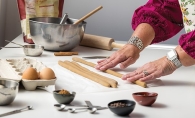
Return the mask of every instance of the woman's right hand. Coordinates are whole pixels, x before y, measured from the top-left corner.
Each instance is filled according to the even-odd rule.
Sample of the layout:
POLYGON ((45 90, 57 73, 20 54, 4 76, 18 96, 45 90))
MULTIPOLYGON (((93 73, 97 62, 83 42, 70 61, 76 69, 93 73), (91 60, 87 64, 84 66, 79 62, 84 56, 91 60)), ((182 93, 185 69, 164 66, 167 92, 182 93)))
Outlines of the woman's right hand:
POLYGON ((122 48, 115 52, 108 58, 98 61, 96 67, 94 67, 98 70, 99 70, 103 71, 114 67, 120 63, 120 68, 123 69, 136 62, 136 61, 139 57, 140 51, 137 47, 131 44, 126 44, 126 45, 122 47, 122 48))

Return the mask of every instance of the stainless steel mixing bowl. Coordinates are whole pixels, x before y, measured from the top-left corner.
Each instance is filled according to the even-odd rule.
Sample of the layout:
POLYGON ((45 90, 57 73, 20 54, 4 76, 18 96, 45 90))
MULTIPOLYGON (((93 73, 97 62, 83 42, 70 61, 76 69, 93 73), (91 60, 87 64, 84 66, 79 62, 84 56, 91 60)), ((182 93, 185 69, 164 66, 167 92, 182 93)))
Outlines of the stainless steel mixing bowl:
POLYGON ((78 20, 79 19, 76 19, 68 18, 65 24, 60 24, 61 18, 47 17, 38 17, 34 18, 30 18, 29 20, 30 26, 30 32, 33 42, 37 45, 43 45, 45 50, 56 51, 69 51, 78 46, 84 34, 86 25, 86 21, 85 23, 84 21, 77 25, 72 24, 78 20))
POLYGON ((0 106, 7 105, 11 104, 14 100, 16 96, 18 93, 19 83, 15 81, 11 80, 6 80, 2 78, 0 78, 0 106))

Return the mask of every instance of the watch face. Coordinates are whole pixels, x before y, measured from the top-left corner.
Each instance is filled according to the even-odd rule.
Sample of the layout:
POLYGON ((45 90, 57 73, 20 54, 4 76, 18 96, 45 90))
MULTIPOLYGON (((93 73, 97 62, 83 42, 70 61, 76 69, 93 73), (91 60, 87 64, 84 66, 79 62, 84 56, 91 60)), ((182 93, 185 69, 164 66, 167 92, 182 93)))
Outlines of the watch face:
POLYGON ((171 57, 175 56, 175 52, 174 51, 170 51, 169 53, 168 51, 168 56, 171 57))
POLYGON ((168 60, 170 60, 173 64, 174 62, 174 65, 178 68, 182 65, 177 56, 177 54, 175 50, 172 50, 168 52, 167 55, 168 60))

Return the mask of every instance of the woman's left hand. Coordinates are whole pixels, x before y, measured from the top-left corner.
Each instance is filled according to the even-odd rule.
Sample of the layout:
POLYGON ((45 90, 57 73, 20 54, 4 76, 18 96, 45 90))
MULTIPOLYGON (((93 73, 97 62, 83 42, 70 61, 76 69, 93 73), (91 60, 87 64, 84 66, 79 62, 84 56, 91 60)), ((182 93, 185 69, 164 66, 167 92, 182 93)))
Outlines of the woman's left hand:
POLYGON ((152 62, 150 62, 141 67, 134 71, 127 74, 122 77, 123 80, 127 80, 131 82, 133 82, 137 80, 145 81, 154 79, 158 78, 162 76, 168 75, 174 72, 176 69, 175 65, 165 57, 163 57, 159 59, 152 62))

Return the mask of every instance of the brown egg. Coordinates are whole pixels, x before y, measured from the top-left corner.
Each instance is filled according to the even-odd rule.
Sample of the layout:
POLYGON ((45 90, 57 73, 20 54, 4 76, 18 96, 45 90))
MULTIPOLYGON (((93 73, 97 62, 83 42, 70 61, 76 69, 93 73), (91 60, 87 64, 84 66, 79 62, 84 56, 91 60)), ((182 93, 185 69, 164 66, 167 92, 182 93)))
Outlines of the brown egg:
POLYGON ((22 79, 33 80, 34 80, 38 79, 38 75, 36 69, 31 67, 28 68, 24 71, 22 75, 22 79))
POLYGON ((39 74, 40 79, 48 80, 53 79, 55 78, 55 74, 53 70, 51 68, 45 67, 47 68, 42 69, 39 74))

